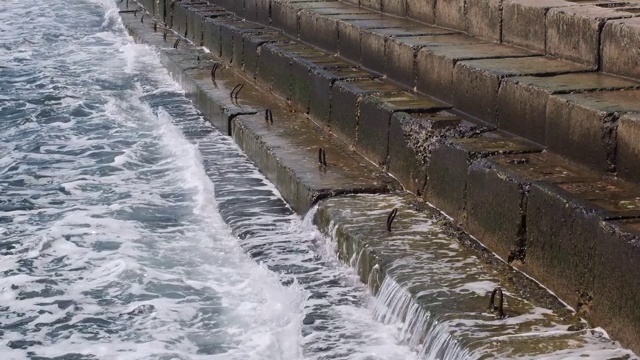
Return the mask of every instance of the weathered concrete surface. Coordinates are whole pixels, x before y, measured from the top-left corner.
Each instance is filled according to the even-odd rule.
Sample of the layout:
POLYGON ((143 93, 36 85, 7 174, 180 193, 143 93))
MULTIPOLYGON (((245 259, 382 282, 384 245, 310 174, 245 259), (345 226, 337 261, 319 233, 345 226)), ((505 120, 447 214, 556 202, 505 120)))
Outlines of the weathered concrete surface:
POLYGON ((453 96, 453 104, 462 111, 493 124, 497 124, 498 93, 499 87, 503 78, 511 76, 534 75, 549 75, 585 71, 585 67, 574 63, 543 57, 529 57, 525 58, 506 58, 486 60, 469 60, 456 63, 453 76, 454 83, 466 86, 454 87, 453 96))
POLYGON ((389 145, 389 132, 392 115, 396 112, 425 113, 431 113, 450 108, 450 105, 431 98, 423 97, 419 97, 406 92, 402 93, 371 95, 364 98, 359 107, 360 115, 357 128, 356 141, 355 148, 362 154, 376 164, 382 166, 386 169, 388 163, 389 145))
POLYGON ((447 101, 453 101, 454 89, 464 90, 467 84, 463 79, 454 82, 454 69, 458 61, 476 59, 488 59, 510 57, 523 57, 535 55, 524 50, 501 45, 482 43, 475 38, 457 35, 442 36, 427 40, 431 43, 417 53, 416 64, 417 89, 427 94, 441 98, 447 101))
POLYGON ((618 122, 617 135, 616 162, 616 169, 619 176, 636 182, 640 182, 640 167, 638 161, 640 158, 640 113, 630 113, 622 116, 618 122))
POLYGON ((435 24, 441 26, 458 30, 466 30, 465 5, 465 0, 436 1, 434 9, 434 20, 435 24))
POLYGON ((616 19, 633 16, 631 13, 620 12, 610 8, 591 6, 573 6, 554 8, 548 11, 546 23, 547 33, 546 49, 548 54, 580 63, 594 69, 598 68, 600 57, 600 34, 605 22, 612 19, 616 19))
POLYGON ((361 32, 361 61, 362 65, 376 72, 397 75, 402 75, 397 79, 401 82, 406 83, 411 87, 415 77, 413 73, 415 52, 422 46, 421 41, 415 38, 406 38, 406 36, 434 35, 453 34, 455 31, 429 26, 416 26, 406 27, 375 29, 361 32))
POLYGON ((424 194, 427 177, 427 169, 431 156, 432 150, 440 144, 454 138, 474 136, 483 131, 481 127, 467 122, 457 116, 446 111, 441 111, 436 113, 422 113, 412 114, 404 112, 394 113, 391 121, 389 133, 389 163, 388 170, 403 186, 407 190, 420 197, 424 194))
POLYGON ((497 41, 501 41, 502 15, 503 0, 477 0, 473 1, 469 1, 465 3, 466 31, 471 35, 486 39, 497 41))
POLYGON ((331 117, 331 90, 335 82, 350 79, 354 80, 361 79, 373 79, 373 75, 356 67, 346 67, 348 68, 324 69, 317 69, 311 72, 310 91, 310 101, 309 112, 313 120, 324 126, 329 125, 331 117))
POLYGON ((364 193, 385 193, 395 186, 393 180, 381 172, 371 169, 363 159, 348 155, 346 151, 330 141, 319 129, 303 116, 273 109, 274 124, 267 124, 263 114, 247 116, 239 116, 233 123, 233 137, 246 154, 253 160, 262 171, 276 186, 287 201, 298 213, 303 214, 320 199, 343 194, 364 193), (318 154, 320 147, 326 151, 327 166, 318 163, 318 154))
POLYGON ((406 8, 407 16, 412 19, 431 24, 435 23, 435 6, 436 0, 425 0, 423 1, 407 1, 406 8))
POLYGON ((547 108, 547 127, 546 138, 549 149, 603 172, 612 172, 616 170, 616 157, 617 121, 620 112, 635 112, 640 111, 640 90, 626 90, 624 91, 603 91, 578 94, 554 95, 550 97, 547 108))
MULTIPOLYGON (((516 154, 538 152, 543 151, 540 147, 504 133, 493 131, 482 133, 479 137, 461 138, 453 138, 448 141, 437 144, 432 150, 427 172, 428 176, 425 198, 447 214, 461 222, 469 223, 465 220, 465 205, 468 182, 469 170, 473 163, 480 159, 500 154, 516 154)), ((485 214, 473 214, 477 216, 485 214)))
MULTIPOLYGON (((482 353, 501 358, 549 355, 555 350, 559 351, 582 347, 593 342, 589 332, 565 330, 580 327, 561 304, 549 296, 534 282, 509 268, 468 237, 455 235, 447 221, 424 207, 420 207, 405 198, 394 195, 334 197, 320 203, 314 221, 321 230, 335 239, 339 256, 346 262, 354 263, 359 278, 384 301, 394 301, 399 306, 390 313, 385 313, 380 320, 384 322, 402 321, 409 318, 429 320, 403 329, 404 340, 411 344, 417 344, 427 338, 423 352, 431 354, 444 352, 444 347, 468 349, 470 357, 482 353), (506 290, 506 311, 509 316, 507 320, 496 320, 495 315, 486 313, 486 304, 491 291, 497 285, 506 290), (387 231, 385 221, 393 208, 398 210, 391 232, 387 231), (536 333, 536 336, 508 336, 527 332, 536 333), (398 288, 403 289, 397 293, 391 293, 398 288), (540 305, 550 310, 541 310, 540 305)), ((606 352, 598 354, 598 349, 590 355, 606 357, 606 352)))
POLYGON ((504 0, 502 4, 503 9, 502 20, 502 40, 504 43, 511 44, 535 51, 544 53, 546 50, 546 16, 548 11, 554 7, 573 5, 574 4, 564 0, 504 0))
POLYGON ((365 96, 386 93, 398 93, 402 91, 399 87, 388 82, 377 79, 365 79, 359 80, 339 81, 335 82, 331 89, 331 103, 330 126, 333 134, 348 145, 353 145, 356 140, 356 134, 360 116, 360 103, 365 96))
MULTIPOLYGON (((640 320, 637 309, 638 293, 625 290, 638 287, 637 267, 634 260, 640 253, 636 229, 619 230, 620 223, 608 219, 637 218, 640 213, 639 193, 634 185, 617 180, 603 177, 594 172, 547 153, 539 153, 491 157, 478 163, 470 169, 467 193, 467 227, 474 235, 478 236, 501 256, 554 289, 583 315, 617 333, 620 338, 631 344, 637 343, 640 320), (613 279, 613 274, 621 274, 613 279)), ((638 220, 626 220, 634 225, 638 220)))
POLYGON ((628 19, 609 21, 605 24, 602 35, 602 70, 611 73, 634 78, 640 78, 640 56, 638 56, 638 49, 640 49, 640 18, 632 18, 628 19))
MULTIPOLYGON (((602 220, 612 215, 609 211, 584 200, 585 195, 566 186, 561 187, 545 184, 533 184, 530 190, 527 202, 527 269, 535 276, 556 290, 564 298, 571 299, 578 312, 593 321, 608 327, 617 337, 630 344, 638 344, 640 317, 638 311, 638 291, 630 291, 638 287, 638 266, 628 266, 635 263, 639 253, 637 233, 628 234, 616 233, 602 220)), ((609 184, 600 184, 605 189, 613 186, 609 184)), ((632 214, 637 215, 637 210, 632 214)))
POLYGON ((601 90, 611 90, 630 89, 638 87, 640 83, 623 78, 616 77, 594 72, 595 73, 575 73, 543 77, 521 76, 506 78, 501 82, 498 94, 498 104, 497 123, 499 128, 529 139, 542 145, 546 145, 547 106, 550 96, 554 94, 572 93, 601 90))

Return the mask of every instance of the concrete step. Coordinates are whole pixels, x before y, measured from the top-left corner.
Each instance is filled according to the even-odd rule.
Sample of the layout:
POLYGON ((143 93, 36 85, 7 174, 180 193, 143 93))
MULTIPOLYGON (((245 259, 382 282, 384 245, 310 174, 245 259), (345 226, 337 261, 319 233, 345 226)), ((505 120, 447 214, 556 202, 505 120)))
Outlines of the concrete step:
MULTIPOLYGON (((458 0, 445 1, 427 0, 344 0, 345 3, 375 12, 403 18, 412 21, 453 29, 479 38, 517 46, 539 53, 554 56, 582 64, 592 69, 601 68, 605 71, 622 76, 639 77, 638 62, 634 55, 632 43, 637 42, 640 20, 636 18, 640 13, 640 1, 634 0, 458 0)), ((271 0, 275 2, 288 2, 285 0, 271 0)))
MULTIPOLYGON (((527 50, 509 45, 498 44, 473 32, 474 38, 459 31, 400 19, 336 1, 314 0, 296 1, 274 0, 266 1, 244 0, 244 5, 234 5, 240 15, 252 18, 252 11, 264 6, 271 11, 268 23, 293 37, 342 57, 401 84, 449 103, 458 110, 491 125, 544 146, 561 155, 603 171, 616 172, 618 168, 616 128, 620 114, 640 112, 640 92, 630 91, 639 87, 640 82, 592 71, 598 67, 582 60, 565 57, 571 61, 556 59, 559 54, 529 45, 527 50), (557 112, 557 102, 574 104, 590 119, 574 122, 570 114, 557 112), (568 94, 605 91, 609 94, 564 96, 568 94), (608 106, 599 106, 598 96, 607 97, 608 106)), ((598 28, 602 27, 609 13, 621 14, 620 10, 634 11, 629 7, 605 1, 575 2, 559 1, 547 2, 503 0, 502 21, 518 16, 528 19, 539 15, 545 18, 556 10, 562 14, 573 14, 570 22, 590 22, 581 15, 597 19, 598 28)), ((626 62, 630 71, 616 73, 631 77, 638 67, 633 54, 625 55, 627 41, 619 42, 621 38, 637 38, 628 29, 636 18, 608 23, 604 26, 619 35, 613 36, 621 45, 607 45, 613 60, 626 62)), ((483 19, 493 18, 474 8, 484 1, 467 3, 468 13, 483 19)), ((625 169, 632 167, 621 158, 621 176, 638 182, 640 178, 625 169)), ((573 41, 566 34, 583 33, 578 30, 565 32, 561 41, 573 41)), ((392 7, 401 2, 392 1, 383 8, 392 7)), ((527 34, 539 34, 527 26, 527 34)), ((563 22, 562 29, 572 29, 563 22)), ((486 4, 502 2, 486 0, 486 4)), ((224 1, 210 1, 224 5, 224 1)), ((527 24, 523 19, 518 24, 527 24)))
MULTIPOLYGON (((210 15, 211 9, 193 15, 194 28, 203 29, 202 40, 212 53, 245 74, 248 81, 255 82, 250 99, 260 99, 261 91, 270 90, 328 131, 317 136, 333 135, 398 179, 404 187, 443 210, 509 262, 548 284, 593 323, 604 326, 617 338, 638 351, 640 342, 640 266, 640 227, 634 225, 640 216, 636 210, 639 185, 611 177, 612 170, 623 169, 620 174, 637 180, 638 144, 636 140, 638 116, 630 110, 638 108, 636 81, 584 70, 586 66, 537 55, 505 45, 486 43, 463 34, 434 34, 427 28, 416 26, 405 27, 380 15, 359 12, 328 15, 346 9, 342 3, 324 1, 272 2, 270 24, 280 23, 280 28, 292 30, 303 12, 315 11, 316 19, 336 19, 339 49, 345 50, 345 39, 365 39, 364 33, 378 34, 383 44, 408 40, 432 44, 406 47, 417 61, 406 63, 418 75, 422 55, 432 67, 443 85, 432 90, 440 100, 411 91, 386 77, 345 58, 284 35, 277 29, 226 15, 210 15), (286 11, 275 17, 276 2, 286 9, 304 5, 289 22, 286 11), (606 278, 596 274, 615 274, 615 281, 607 283, 606 278), (506 103, 513 115, 500 117, 506 103), (556 230, 554 220, 565 228, 556 230), (483 116, 482 121, 465 113, 483 116), (536 115, 545 114, 543 122, 536 115)), ((235 126, 230 119, 245 117, 235 113, 221 121, 221 129, 248 128, 262 117, 257 110, 235 126)), ((387 51, 355 41, 349 51, 384 59, 387 51)), ((171 19, 173 28, 189 30, 187 15, 171 19)), ((179 2, 174 6, 191 9, 197 9, 193 2, 179 2)), ((199 69, 202 81, 211 82, 207 71, 199 69)), ((315 157, 314 151, 306 150, 308 158, 315 157)), ((368 67, 377 66, 372 58, 368 67)))

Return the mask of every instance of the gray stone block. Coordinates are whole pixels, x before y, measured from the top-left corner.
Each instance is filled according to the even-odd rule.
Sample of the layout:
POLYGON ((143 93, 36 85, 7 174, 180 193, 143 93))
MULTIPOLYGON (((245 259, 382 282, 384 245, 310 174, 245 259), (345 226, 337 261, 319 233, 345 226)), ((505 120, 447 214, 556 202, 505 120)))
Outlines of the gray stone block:
POLYGON ((550 97, 547 107, 546 141, 550 150, 603 172, 611 172, 616 170, 615 158, 616 146, 616 131, 618 112, 633 111, 640 111, 640 90, 628 90, 626 91, 602 91, 578 94, 554 95, 550 97))
POLYGON ((609 20, 632 16, 630 14, 603 7, 593 6, 572 6, 566 7, 552 8, 547 14, 547 39, 546 48, 548 54, 580 63, 595 70, 599 65, 600 55, 600 39, 603 26, 609 20))
POLYGON ((640 47, 640 18, 633 18, 629 19, 608 21, 603 28, 601 51, 602 49, 602 70, 611 73, 634 78, 640 78, 640 58, 637 52, 640 47))
POLYGON ((435 8, 436 0, 425 0, 419 1, 407 0, 406 8, 407 16, 411 19, 417 20, 426 23, 431 24, 435 23, 435 8))
POLYGON ((497 124, 498 92, 500 83, 504 77, 523 75, 549 75, 584 71, 585 67, 569 62, 542 57, 525 57, 523 58, 508 58, 460 61, 455 66, 453 80, 455 84, 465 84, 465 86, 454 87, 453 96, 453 102, 460 110, 493 124, 497 124))
POLYGON ((382 12, 398 16, 403 17, 407 16, 407 0, 381 0, 381 10, 382 12))
POLYGON ((504 45, 483 43, 475 38, 462 35, 444 35, 431 38, 424 38, 419 40, 429 44, 416 53, 416 85, 418 90, 430 95, 436 96, 447 101, 452 101, 455 87, 453 78, 455 65, 461 60, 480 59, 487 59, 507 57, 521 57, 532 55, 524 50, 504 45))
POLYGON ((399 94, 394 94, 370 96, 365 97, 360 104, 360 113, 356 141, 356 150, 375 163, 386 168, 388 164, 389 138, 390 123, 393 113, 398 112, 420 113, 435 112, 441 110, 450 108, 452 106, 427 97, 419 97, 409 93, 401 93, 399 94))
MULTIPOLYGON (((269 43, 285 43, 290 41, 290 38, 278 33, 264 33, 258 34, 246 33, 243 35, 242 50, 242 65, 244 72, 248 74, 252 79, 256 77, 258 70, 260 52, 263 45, 269 43)), ((238 52, 234 52, 236 55, 238 52)))
POLYGON ((435 24, 438 25, 458 30, 466 30, 465 4, 465 0, 449 0, 445 1, 435 1, 434 13, 435 15, 435 24))
POLYGON ((630 113, 622 116, 618 122, 617 135, 616 167, 618 176, 634 181, 640 181, 640 113, 630 113))
POLYGON ((546 49, 546 16, 549 9, 556 7, 573 5, 573 3, 563 0, 504 0, 502 5, 503 9, 502 24, 502 42, 522 47, 533 51, 545 53, 546 49))
POLYGON ((375 79, 366 79, 364 80, 337 81, 331 89, 331 105, 330 124, 332 132, 340 139, 344 142, 350 145, 354 143, 356 138, 356 130, 358 125, 360 101, 367 95, 401 92, 400 88, 388 82, 375 79))
POLYGON ((546 117, 547 103, 551 94, 584 92, 586 91, 628 89, 638 87, 640 84, 629 80, 599 73, 573 73, 546 77, 515 77, 503 79, 498 92, 498 125, 500 129, 516 134, 543 145, 546 144, 546 117))
POLYGON ((330 123, 331 107, 331 90, 334 83, 339 80, 354 79, 365 79, 374 77, 371 74, 360 69, 352 67, 347 68, 329 69, 317 69, 311 72, 310 91, 310 101, 309 112, 313 119, 322 125, 326 126, 330 123))
POLYGON ((471 35, 486 39, 497 41, 501 41, 502 13, 502 4, 503 0, 476 0, 472 1, 467 1, 465 6, 466 14, 466 30, 471 35))
MULTIPOLYGON (((427 170, 428 176, 425 199, 450 216, 460 220, 465 219, 464 215, 466 198, 465 197, 469 176, 469 169, 473 163, 481 159, 491 156, 507 154, 522 154, 542 151, 541 148, 518 138, 499 132, 492 132, 477 138, 469 138, 467 134, 472 136, 473 132, 460 132, 456 131, 445 135, 446 137, 435 143, 431 152, 427 170)), ((493 190, 487 190, 486 194, 493 194, 493 190)), ((502 228, 501 232, 508 232, 502 228)))

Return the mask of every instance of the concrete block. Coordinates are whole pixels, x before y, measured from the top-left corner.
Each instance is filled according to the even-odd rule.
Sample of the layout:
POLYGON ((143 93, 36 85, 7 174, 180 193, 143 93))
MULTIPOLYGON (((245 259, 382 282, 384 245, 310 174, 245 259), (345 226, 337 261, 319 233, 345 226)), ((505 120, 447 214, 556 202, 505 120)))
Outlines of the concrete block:
POLYGON ((319 135, 317 127, 310 123, 306 117, 274 108, 274 125, 265 124, 263 113, 250 116, 239 116, 233 123, 233 137, 246 154, 250 157, 276 186, 285 199, 299 214, 304 214, 318 201, 336 194, 347 194, 388 192, 395 182, 386 175, 378 171, 367 169, 361 162, 327 139, 319 135), (327 167, 318 166, 317 154, 320 147, 324 148, 327 154, 327 167))
POLYGON ((409 93, 401 93, 399 94, 394 94, 370 96, 365 97, 360 104, 360 115, 357 129, 356 144, 357 151, 378 165, 386 167, 388 165, 389 135, 390 123, 393 113, 398 112, 420 113, 433 112, 450 108, 452 106, 427 97, 419 97, 409 93))
POLYGON ((290 98, 291 82, 291 66, 292 58, 296 56, 299 52, 303 52, 311 49, 307 46, 302 44, 292 42, 283 44, 265 44, 261 49, 257 74, 257 79, 267 86, 270 86, 271 90, 287 100, 290 98))
POLYGON ((421 36, 395 37, 388 39, 385 46, 385 56, 386 60, 384 73, 395 80, 412 88, 416 87, 417 72, 417 68, 416 64, 418 51, 425 46, 434 46, 434 42, 438 40, 442 36, 434 36, 451 34, 448 29, 434 28, 434 34, 422 35, 421 36))
POLYGON ((603 180, 594 182, 550 185, 546 184, 535 184, 531 186, 527 204, 527 259, 526 270, 547 285, 596 326, 605 326, 616 324, 621 327, 608 328, 613 336, 622 335, 628 339, 637 339, 638 314, 638 297, 636 292, 627 290, 638 285, 637 270, 637 227, 634 220, 603 222, 611 217, 634 217, 637 213, 637 194, 626 192, 624 182, 612 180, 603 180), (593 195, 605 198, 612 196, 631 199, 630 205, 636 206, 635 210, 611 213, 609 208, 588 199, 593 195), (610 194, 611 190, 619 192, 618 196, 610 194))
POLYGON ((574 4, 563 0, 504 0, 502 5, 503 9, 502 24, 502 42, 523 47, 530 50, 544 53, 546 50, 546 15, 549 10, 554 7, 573 5, 574 4))
POLYGON ((264 25, 271 26, 271 5, 274 0, 256 0, 256 22, 264 25))
POLYGON ((438 25, 458 30, 466 30, 465 5, 465 0, 448 0, 446 1, 435 1, 434 13, 435 15, 435 24, 438 25))
POLYGON ((388 39, 386 36, 370 31, 363 31, 360 33, 361 57, 360 62, 365 67, 379 73, 383 74, 385 70, 386 57, 385 52, 385 45, 388 39))
POLYGON ((595 173, 548 152, 493 156, 477 162, 470 167, 466 191, 465 218, 465 226, 470 233, 479 238, 493 251, 510 263, 516 261, 519 266, 526 262, 526 218, 527 192, 532 183, 569 183, 596 182, 601 178, 595 173))
POLYGON ((548 99, 552 94, 583 92, 587 91, 629 89, 638 87, 640 84, 627 79, 607 75, 600 73, 573 73, 546 77, 515 77, 503 79, 498 92, 498 128, 526 138, 542 145, 546 144, 546 112, 548 99))
POLYGON ((602 51, 602 70, 611 73, 634 78, 640 78, 640 58, 637 51, 640 47, 640 18, 633 18, 629 19, 608 21, 605 25, 603 30, 601 47, 602 51))
POLYGON ((598 170, 606 172, 612 172, 616 170, 616 131, 618 112, 632 111, 640 111, 640 90, 628 90, 626 91, 601 91, 578 94, 552 95, 549 99, 547 109, 546 140, 550 150, 598 170))
POLYGON ((154 14, 155 2, 154 0, 144 0, 140 2, 145 11, 149 13, 150 14, 154 14))
MULTIPOLYGON (((229 11, 234 13, 237 17, 242 18, 246 17, 245 16, 245 8, 244 4, 245 0, 235 0, 231 1, 227 1, 227 7, 224 8, 229 11)), ((251 0, 246 0, 249 1, 251 0)))
POLYGON ((366 10, 349 6, 343 5, 334 7, 315 9, 304 9, 299 13, 300 29, 299 31, 300 39, 332 52, 338 52, 338 20, 356 20, 371 17, 371 13, 366 10))
MULTIPOLYGON (((376 20, 342 20, 338 22, 339 40, 339 49, 340 55, 348 59, 356 62, 360 62, 362 58, 361 53, 361 35, 365 30, 370 29, 401 28, 403 25, 400 20, 385 18, 381 18, 376 20)), ((368 43, 368 46, 375 48, 375 44, 368 43)))
POLYGON ((333 53, 338 53, 338 19, 330 16, 321 16, 315 15, 315 22, 313 23, 314 29, 313 33, 306 32, 303 37, 301 28, 301 36, 306 42, 305 38, 309 38, 308 41, 324 49, 333 53))
POLYGON ((218 57, 222 56, 221 55, 221 47, 222 43, 221 30, 221 26, 226 22, 232 22, 234 18, 219 17, 221 18, 206 18, 204 25, 203 46, 207 48, 211 53, 218 57))
POLYGON ((616 164, 617 174, 621 177, 634 181, 640 181, 640 113, 630 113, 622 116, 618 123, 617 133, 616 164))
POLYGON ((233 63, 235 56, 234 52, 237 46, 243 45, 243 34, 253 33, 258 34, 266 32, 274 33, 270 29, 255 23, 244 21, 228 21, 221 24, 220 32, 221 36, 221 59, 227 63, 233 63))
POLYGON ((243 31, 238 34, 238 36, 234 36, 233 49, 233 58, 232 62, 237 68, 246 72, 253 78, 255 74, 257 62, 257 48, 261 45, 267 42, 286 42, 290 40, 289 38, 275 31, 265 27, 265 30, 253 31, 243 31))
MULTIPOLYGON (((479 137, 468 137, 470 132, 457 130, 433 145, 427 170, 428 176, 425 199, 450 216, 457 219, 464 219, 465 195, 468 184, 470 166, 476 161, 491 156, 506 154, 522 154, 542 151, 541 148, 522 139, 499 132, 491 132, 479 137)), ((485 194, 494 194, 492 189, 485 194)), ((509 231, 502 228, 501 232, 505 233, 509 231)), ((474 181, 481 181, 484 179, 474 179, 474 181)), ((476 186, 480 186, 479 182, 476 186)))
MULTIPOLYGON (((596 259, 600 260, 596 265, 595 287, 598 291, 594 294, 591 306, 591 317, 599 326, 603 326, 615 338, 626 344, 640 344, 640 293, 629 289, 640 289, 640 245, 640 221, 635 219, 604 222, 599 230, 595 252, 599 255, 596 259)), ((636 352, 639 345, 632 346, 636 352)))
MULTIPOLYGON (((453 90, 458 87, 453 83, 455 65, 461 60, 510 57, 519 57, 528 56, 532 54, 522 49, 502 45, 482 43, 478 39, 462 35, 448 35, 432 38, 423 38, 418 40, 428 45, 422 48, 416 55, 416 85, 418 90, 430 95, 437 96, 447 101, 453 101, 453 90)), ((467 82, 457 82, 465 84, 467 82)))
POLYGON ((382 0, 360 0, 359 5, 368 9, 374 10, 379 12, 382 11, 382 0))
POLYGON ((525 236, 526 230, 525 215, 526 207, 525 196, 527 188, 522 185, 522 180, 510 173, 494 166, 489 159, 475 162, 469 169, 466 191, 465 215, 464 220, 465 228, 471 234, 479 239, 494 252, 510 263, 515 260, 524 261, 526 254, 526 245, 525 236))
POLYGON ((170 28, 172 29, 182 36, 185 36, 187 18, 185 6, 187 4, 179 3, 175 3, 172 7, 172 13, 171 17, 170 28))
POLYGON ((565 192, 552 185, 542 183, 532 185, 527 200, 527 237, 526 268, 542 282, 549 286, 573 307, 579 305, 581 294, 593 294, 594 288, 594 264, 587 259, 595 259, 596 239, 593 235, 597 233, 600 218, 593 208, 582 202, 574 200, 565 192))
POLYGON ((381 0, 381 12, 403 17, 407 17, 407 0, 381 0))
POLYGON ((256 110, 251 106, 256 102, 244 100, 242 104, 235 103, 229 98, 229 94, 232 89, 226 86, 230 84, 225 80, 232 76, 231 72, 219 71, 218 75, 219 81, 216 85, 211 81, 209 69, 192 68, 182 72, 183 81, 180 81, 185 89, 186 96, 192 100, 207 120, 223 133, 230 134, 231 128, 231 120, 235 117, 241 114, 255 114, 256 110))
POLYGON ((298 39, 298 12, 300 9, 284 1, 271 1, 271 25, 298 39))
POLYGON ((351 65, 333 56, 314 49, 292 58, 291 67, 291 88, 290 97, 291 105, 297 110, 304 113, 309 113, 309 107, 311 94, 310 91, 311 75, 313 70, 332 68, 334 69, 351 67, 351 65))
POLYGON ((405 189, 420 197, 424 194, 427 176, 427 167, 430 155, 430 144, 437 142, 440 136, 459 126, 462 120, 456 116, 443 111, 433 114, 411 114, 402 112, 394 113, 390 124, 389 143, 389 172, 403 185, 405 189))
POLYGON ((184 31, 187 35, 185 37, 193 42, 200 41, 202 37, 202 33, 196 33, 196 25, 200 26, 202 22, 202 18, 200 13, 204 11, 214 10, 217 8, 205 3, 206 4, 196 4, 190 5, 185 7, 186 21, 186 28, 184 31))
POLYGON ((411 147, 408 140, 407 131, 409 131, 412 120, 409 114, 405 113, 395 113, 392 117, 390 124, 389 137, 389 171, 403 186, 408 191, 418 196, 422 195, 426 181, 426 165, 422 160, 419 153, 411 147))
POLYGON ((497 124, 498 89, 501 81, 504 77, 523 75, 549 75, 584 71, 585 67, 569 62, 542 57, 526 57, 521 58, 513 58, 491 59, 461 61, 456 63, 454 70, 453 83, 466 85, 454 87, 453 96, 453 102, 460 110, 493 124, 497 124))
MULTIPOLYGON (((394 66, 395 69, 403 69, 407 72, 412 72, 413 68, 413 57, 412 53, 420 46, 419 41, 414 37, 428 35, 451 34, 456 31, 435 27, 427 26, 404 26, 402 27, 392 27, 363 30, 361 33, 361 61, 364 66, 380 73, 384 73, 388 64, 394 66), (397 50, 401 45, 406 45, 403 49, 407 58, 397 57, 390 60, 386 50, 387 45, 392 39, 395 43, 395 55, 399 55, 397 50), (393 63, 402 59, 407 61, 400 64, 393 63), (404 69, 405 65, 409 68, 404 69)), ((395 19, 389 26, 396 24, 395 19)))
MULTIPOLYGON (((242 64, 244 72, 248 74, 252 79, 256 77, 258 71, 259 59, 262 46, 269 43, 285 43, 290 41, 290 38, 278 33, 263 33, 259 34, 245 33, 243 35, 242 64)), ((233 53, 237 55, 237 52, 233 53)))
POLYGON ((471 35, 486 39, 497 41, 501 41, 502 11, 502 4, 503 0, 476 0, 466 2, 466 26, 467 32, 471 35))
POLYGON ((192 19, 189 23, 193 30, 189 30, 192 35, 192 40, 196 46, 204 46, 204 39, 205 35, 206 23, 208 19, 216 19, 229 18, 232 14, 220 9, 204 8, 206 9, 201 8, 196 12, 194 13, 192 19))
POLYGON ((408 0, 406 6, 407 17, 411 19, 417 20, 426 23, 431 24, 435 23, 435 0, 413 1, 408 0))
POLYGON ((244 3, 244 13, 243 11, 244 18, 248 21, 257 22, 257 14, 258 0, 245 0, 244 3))
POLYGON ((299 12, 304 9, 314 9, 333 8, 338 6, 336 1, 319 1, 297 2, 278 0, 272 0, 271 5, 271 25, 296 38, 299 36, 299 12))
POLYGON ((388 82, 376 79, 367 79, 363 80, 337 81, 331 89, 331 102, 330 125, 332 131, 334 135, 344 142, 350 145, 354 143, 356 138, 356 131, 358 124, 360 103, 365 95, 383 94, 401 92, 400 88, 388 82))
POLYGON ((329 125, 331 112, 331 90, 334 83, 339 80, 354 79, 368 79, 374 76, 360 69, 352 67, 347 68, 329 69, 318 69, 311 72, 310 91, 310 97, 309 112, 313 119, 323 126, 329 125))
POLYGON ((599 66, 600 42, 601 32, 604 25, 608 20, 628 17, 632 14, 616 11, 614 9, 595 6, 570 6, 570 7, 551 8, 547 14, 547 37, 546 49, 548 54, 580 63, 594 69, 599 66))

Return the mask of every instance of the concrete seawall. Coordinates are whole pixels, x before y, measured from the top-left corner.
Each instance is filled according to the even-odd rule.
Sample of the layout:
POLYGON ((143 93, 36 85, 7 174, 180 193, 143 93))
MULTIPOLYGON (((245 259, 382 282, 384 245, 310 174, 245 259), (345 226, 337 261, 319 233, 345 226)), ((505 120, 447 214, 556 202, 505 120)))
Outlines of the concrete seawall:
MULTIPOLYGON (((319 203, 316 222, 323 231, 337 235, 339 255, 348 261, 358 257, 356 267, 362 280, 376 293, 385 281, 403 284, 407 275, 387 266, 400 256, 417 256, 412 253, 402 254, 384 244, 365 240, 366 226, 358 230, 341 212, 348 210, 353 214, 367 210, 378 213, 372 238, 394 237, 386 232, 384 220, 393 207, 401 208, 400 230, 435 220, 475 258, 483 259, 486 272, 507 274, 493 277, 492 282, 507 289, 514 310, 523 314, 539 306, 553 310, 553 326, 581 330, 565 337, 567 343, 581 338, 584 325, 547 291, 488 252, 474 240, 458 231, 458 224, 488 245, 490 249, 548 285, 589 319, 638 352, 640 322, 638 273, 635 207, 620 208, 619 204, 634 196, 633 184, 607 179, 593 170, 544 151, 540 145, 493 129, 485 123, 470 122, 444 101, 418 96, 347 61, 288 38, 275 29, 235 19, 230 13, 204 3, 175 3, 172 9, 152 0, 138 13, 122 14, 128 28, 137 40, 161 48, 161 60, 210 122, 223 132, 230 134, 301 215, 319 203), (457 221, 456 225, 419 203, 421 198, 434 204, 457 221), (196 34, 203 34, 201 40, 212 52, 208 53, 188 43, 196 34), (620 188, 619 197, 610 202, 603 189, 620 188), (176 33, 163 27, 163 20, 171 22, 176 33), (400 191, 403 187, 418 196, 408 196, 400 191), (274 95, 264 96, 265 89, 271 90, 274 95), (208 21, 197 17, 206 12, 208 21), (605 206, 606 213, 593 205, 605 206), (589 194, 577 199, 575 194, 589 194), (576 289, 589 289, 575 294, 576 289)), ((479 295, 468 305, 481 309, 487 300, 479 295)), ((419 299, 420 288, 408 291, 410 298, 419 299)), ((451 340, 472 349, 463 337, 451 340)), ((447 316, 452 316, 450 310, 434 310, 447 316)), ((416 241, 426 234, 415 232, 416 241)), ((425 254, 439 249, 423 248, 425 254)), ((137 8, 132 1, 129 10, 137 8)))

